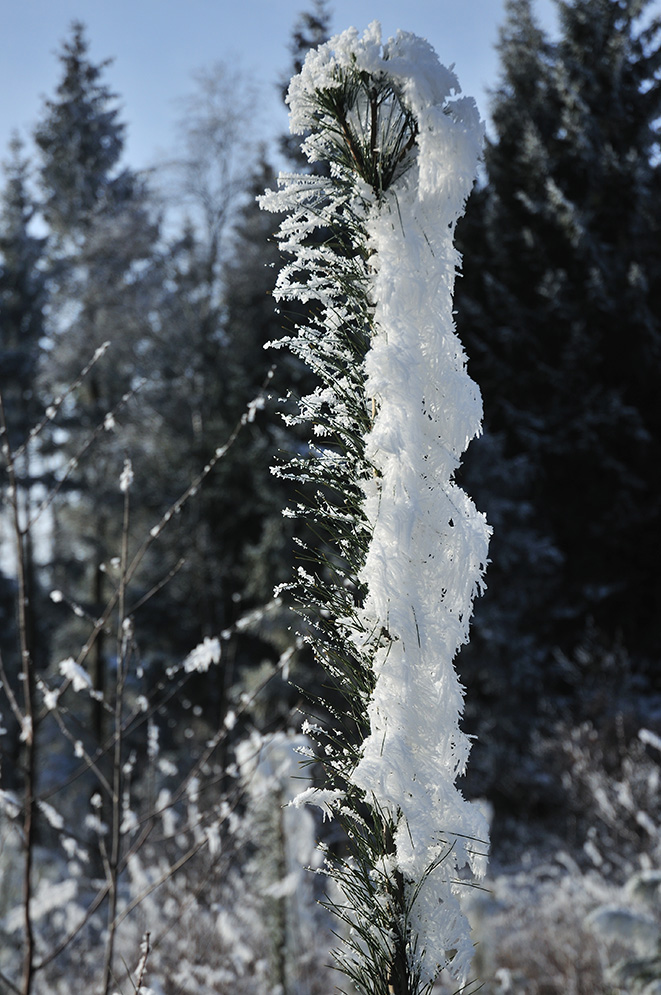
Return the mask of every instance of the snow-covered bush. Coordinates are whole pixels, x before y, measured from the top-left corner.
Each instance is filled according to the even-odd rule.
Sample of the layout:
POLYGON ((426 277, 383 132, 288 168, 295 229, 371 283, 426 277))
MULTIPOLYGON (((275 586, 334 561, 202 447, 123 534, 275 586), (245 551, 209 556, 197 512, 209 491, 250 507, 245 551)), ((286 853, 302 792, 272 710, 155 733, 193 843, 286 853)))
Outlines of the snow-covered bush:
POLYGON ((263 949, 268 951, 269 982, 272 990, 285 995, 312 995, 326 991, 329 980, 321 966, 327 963, 331 937, 327 917, 315 903, 315 879, 308 871, 319 864, 319 852, 316 847, 316 828, 312 813, 291 804, 310 784, 301 770, 300 758, 310 753, 310 744, 305 736, 282 732, 263 736, 255 732, 237 745, 236 757, 247 800, 243 830, 254 851, 245 870, 245 880, 254 897, 264 936, 263 949))
MULTIPOLYGON (((605 985, 598 944, 586 920, 595 905, 607 899, 612 893, 598 875, 584 876, 574 862, 565 854, 542 853, 522 854, 520 864, 502 870, 486 880, 484 889, 470 894, 466 903, 476 945, 475 973, 481 979, 483 995, 605 995, 609 988, 605 985)), ((455 989, 449 978, 441 989, 442 995, 450 995, 455 989)))
MULTIPOLYGON (((71 644, 63 660, 54 656, 38 668, 28 638, 35 621, 26 581, 29 548, 41 509, 48 508, 58 484, 35 511, 25 498, 17 458, 57 416, 65 395, 59 398, 19 450, 10 443, 0 395, 0 432, 8 508, 13 525, 18 627, 15 657, 22 667, 21 680, 8 673, 0 655, 0 736, 5 736, 9 717, 21 733, 15 753, 5 748, 0 759, 17 787, 0 791, 0 989, 26 995, 86 990, 102 992, 140 990, 164 991, 161 983, 174 977, 181 992, 199 993, 201 986, 227 985, 236 993, 262 994, 268 981, 268 959, 264 955, 264 932, 244 880, 246 829, 237 815, 246 786, 226 769, 230 746, 261 688, 244 693, 220 719, 214 699, 193 706, 186 693, 192 679, 210 679, 234 631, 254 624, 256 612, 215 636, 207 636, 185 656, 147 668, 135 632, 134 617, 149 596, 137 592, 140 562, 232 445, 262 399, 256 397, 227 440, 145 536, 132 528, 132 463, 127 459, 117 467, 117 488, 122 506, 118 555, 98 567, 109 578, 109 598, 96 615, 70 598, 67 589, 50 592, 55 611, 72 612, 84 633, 81 645, 71 644), (104 681, 95 674, 94 651, 103 639, 114 645, 104 681), (229 931, 224 913, 240 900, 229 931), (187 748, 178 750, 172 726, 187 748)), ((291 649, 262 676, 262 684, 288 665, 291 649)), ((106 350, 98 350, 77 381, 84 379, 106 350)), ((98 432, 112 416, 104 414, 98 432)), ((96 437, 92 429, 87 449, 96 437)))
MULTIPOLYGON (((469 896, 466 906, 476 944, 475 970, 481 980, 484 995, 635 995, 657 995, 661 987, 661 876, 657 869, 639 871, 623 886, 616 885, 599 868, 584 869, 564 850, 552 850, 550 837, 543 848, 534 852, 520 851, 518 865, 502 868, 485 882, 485 887, 469 896)), ((445 977, 437 995, 451 995, 456 989, 451 979, 445 977)))
POLYGON ((466 978, 473 948, 459 903, 462 868, 479 877, 485 866, 487 828, 478 810, 465 802, 455 783, 466 766, 470 742, 459 726, 464 696, 453 667, 454 654, 468 638, 469 619, 487 558, 489 527, 453 478, 469 440, 480 432, 481 402, 452 322, 452 294, 459 259, 452 236, 473 183, 483 130, 473 100, 458 97, 458 82, 423 39, 401 32, 384 44, 376 21, 361 39, 353 28, 311 52, 289 90, 292 132, 309 133, 303 147, 311 163, 326 164, 312 174, 280 176, 280 189, 263 196, 263 207, 288 214, 280 229, 281 247, 293 257, 280 273, 276 296, 305 302, 309 319, 282 342, 304 359, 318 376, 321 386, 300 401, 298 422, 312 421, 318 441, 278 472, 293 477, 311 496, 297 507, 324 543, 301 553, 313 565, 300 568, 294 591, 311 624, 316 655, 337 681, 349 714, 324 734, 316 730, 328 783, 303 795, 337 817, 347 830, 349 853, 328 864, 345 897, 333 906, 349 930, 338 963, 360 992, 400 994, 429 991, 440 968, 447 966, 458 980, 466 978))
MULTIPOLYGON (((566 792, 564 807, 574 823, 570 841, 558 834, 561 822, 522 827, 511 824, 518 846, 506 848, 513 863, 494 866, 483 890, 467 895, 466 907, 478 949, 475 965, 487 995, 510 992, 519 995, 596 995, 657 995, 661 988, 661 812, 659 806, 661 735, 645 726, 631 737, 631 715, 616 715, 611 729, 605 723, 600 733, 590 722, 573 727, 557 725, 553 759, 564 758, 563 786, 566 792)), ((641 704, 651 724, 658 724, 658 702, 650 696, 641 704)), ((445 985, 443 995, 454 989, 445 985)))

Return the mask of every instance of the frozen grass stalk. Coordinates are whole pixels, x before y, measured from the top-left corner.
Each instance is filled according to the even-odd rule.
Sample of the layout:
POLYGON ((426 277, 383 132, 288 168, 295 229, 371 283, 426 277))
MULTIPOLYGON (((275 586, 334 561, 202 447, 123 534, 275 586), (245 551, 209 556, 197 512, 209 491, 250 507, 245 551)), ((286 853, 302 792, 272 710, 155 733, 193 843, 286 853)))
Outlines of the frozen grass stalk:
POLYGON ((474 181, 483 130, 473 99, 461 98, 454 73, 440 65, 428 42, 402 31, 384 44, 376 21, 361 38, 353 28, 311 52, 289 88, 291 131, 307 135, 303 147, 313 168, 309 174, 280 176, 279 189, 263 196, 262 207, 287 214, 278 233, 282 248, 292 257, 280 274, 277 297, 305 302, 306 318, 281 342, 303 358, 317 375, 321 386, 300 401, 293 421, 312 422, 318 442, 275 472, 294 478, 306 492, 298 507, 318 538, 313 548, 302 547, 303 566, 291 587, 307 619, 315 651, 345 699, 330 730, 315 733, 328 783, 301 796, 324 807, 347 831, 348 853, 329 859, 327 870, 340 889, 331 906, 346 928, 337 963, 351 982, 349 989, 371 995, 418 995, 429 992, 441 969, 448 969, 461 985, 468 977, 473 949, 459 895, 485 872, 487 828, 478 810, 464 799, 455 782, 465 770, 470 742, 459 726, 464 698, 452 661, 467 637, 473 600, 481 588, 491 530, 453 478, 468 442, 481 431, 480 391, 466 373, 466 358, 453 326, 452 295, 459 259, 452 236, 474 181))

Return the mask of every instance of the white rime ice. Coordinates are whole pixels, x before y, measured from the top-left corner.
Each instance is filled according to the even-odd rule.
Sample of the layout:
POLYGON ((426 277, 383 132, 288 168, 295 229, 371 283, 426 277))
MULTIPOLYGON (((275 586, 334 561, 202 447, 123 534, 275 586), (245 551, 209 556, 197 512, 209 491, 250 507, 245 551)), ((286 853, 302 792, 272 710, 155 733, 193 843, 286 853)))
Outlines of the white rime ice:
POLYGON ((455 898, 456 867, 468 864, 478 874, 484 870, 474 855, 485 851, 486 828, 476 808, 465 801, 454 783, 465 769, 471 744, 459 726, 464 696, 452 662, 457 651, 468 639, 469 620, 487 559, 489 530, 484 517, 451 478, 469 441, 480 432, 482 411, 479 390, 466 373, 466 359, 452 320, 452 293, 459 257, 453 245, 454 227, 472 187, 482 133, 473 101, 463 100, 444 105, 453 77, 439 66, 435 85, 423 42, 409 38, 400 40, 407 95, 418 120, 420 132, 418 168, 408 171, 378 209, 371 211, 366 225, 373 253, 376 334, 366 360, 368 396, 376 398, 378 411, 367 444, 367 456, 382 474, 365 482, 365 510, 374 530, 362 578, 369 592, 363 613, 366 632, 384 624, 392 641, 378 651, 374 664, 378 677, 369 711, 371 731, 351 779, 394 813, 401 812, 396 842, 398 866, 410 880, 419 881, 438 853, 439 839, 453 844, 452 853, 426 881, 414 910, 422 946, 433 951, 442 937, 444 947, 473 952, 455 898))
MULTIPOLYGON (((317 128, 305 146, 311 159, 323 157, 324 140, 310 114, 316 94, 333 84, 339 70, 393 78, 418 125, 413 163, 379 197, 357 178, 352 210, 360 216, 369 247, 368 295, 373 307, 372 336, 365 362, 365 397, 374 415, 366 443, 366 458, 375 470, 361 480, 371 540, 360 578, 368 593, 354 621, 346 622, 356 646, 367 652, 374 633, 387 632, 372 658, 377 681, 368 707, 370 730, 349 780, 396 822, 395 864, 406 880, 422 884, 412 912, 423 985, 429 982, 452 949, 452 973, 464 979, 473 954, 469 930, 459 906, 462 867, 479 878, 485 871, 488 828, 478 809, 464 799, 455 782, 464 772, 471 746, 460 726, 464 696, 452 660, 467 640, 474 596, 481 591, 491 529, 453 477, 469 441, 480 433, 482 412, 479 389, 467 374, 465 353, 455 331, 452 313, 453 284, 460 259, 453 243, 454 230, 474 181, 484 131, 473 99, 455 96, 460 92, 454 72, 441 66, 428 42, 402 31, 384 45, 376 21, 361 38, 352 28, 311 53, 290 88, 291 128, 295 133, 317 128)), ((297 202, 300 215, 282 229, 290 239, 306 234, 301 205, 319 179, 282 177, 282 191, 264 205, 277 210, 297 202)), ((303 401, 303 409, 312 414, 330 400, 327 390, 303 401)), ((301 248, 297 261, 299 269, 307 251, 301 248)))

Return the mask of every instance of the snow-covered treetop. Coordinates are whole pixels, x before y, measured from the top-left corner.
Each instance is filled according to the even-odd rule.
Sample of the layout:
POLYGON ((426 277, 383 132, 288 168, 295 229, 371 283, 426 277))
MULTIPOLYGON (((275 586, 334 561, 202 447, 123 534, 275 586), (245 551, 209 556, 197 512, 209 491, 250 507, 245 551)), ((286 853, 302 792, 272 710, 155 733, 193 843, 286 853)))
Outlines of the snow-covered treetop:
POLYGON ((311 161, 326 159, 338 161, 338 151, 348 149, 346 165, 360 174, 379 194, 407 168, 407 153, 417 147, 421 190, 434 189, 439 167, 445 175, 443 160, 453 162, 453 169, 473 176, 475 159, 482 143, 483 131, 474 99, 459 97, 461 90, 455 73, 441 64, 427 40, 402 30, 383 43, 379 21, 372 22, 361 38, 355 28, 349 28, 308 54, 300 74, 292 79, 287 97, 290 110, 290 129, 293 134, 313 133, 304 146, 311 161), (463 138, 465 147, 458 156, 457 137, 463 138), (438 140, 442 134, 451 147, 438 140), (457 133, 456 123, 465 125, 457 133))
POLYGON ((336 86, 344 70, 363 72, 376 78, 380 75, 386 75, 399 82, 410 109, 415 113, 428 106, 442 104, 453 93, 460 93, 460 87, 454 71, 441 65, 434 50, 426 40, 411 33, 399 30, 394 37, 383 43, 379 21, 373 21, 360 39, 356 28, 351 27, 308 54, 300 74, 292 79, 287 98, 291 113, 290 126, 291 133, 303 133, 315 125, 314 108, 309 96, 336 86))

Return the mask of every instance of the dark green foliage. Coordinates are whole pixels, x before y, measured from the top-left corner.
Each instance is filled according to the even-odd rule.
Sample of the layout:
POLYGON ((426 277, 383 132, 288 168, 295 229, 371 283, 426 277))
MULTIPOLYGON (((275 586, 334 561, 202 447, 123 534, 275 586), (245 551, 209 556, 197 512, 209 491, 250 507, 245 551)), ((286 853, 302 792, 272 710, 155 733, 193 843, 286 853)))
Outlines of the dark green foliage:
MULTIPOLYGON (((35 206, 29 192, 29 164, 24 155, 22 143, 15 137, 10 146, 10 158, 5 165, 6 180, 0 203, 0 392, 7 432, 0 461, 2 484, 0 488, 0 509, 5 525, 0 534, 4 563, 14 563, 17 549, 11 538, 11 501, 6 491, 8 455, 4 448, 5 443, 14 455, 14 470, 22 527, 31 519, 43 492, 39 486, 49 476, 34 446, 28 444, 30 434, 43 416, 43 407, 38 388, 38 365, 42 353, 47 297, 44 263, 45 238, 35 235, 31 227, 35 206)), ((45 605, 32 533, 27 531, 22 538, 25 574, 24 581, 28 604, 25 616, 25 638, 34 664, 42 670, 47 656, 46 637, 50 613, 45 605)), ((0 571, 0 651, 9 693, 20 698, 22 693, 19 677, 20 661, 17 646, 16 587, 0 571)), ((20 731, 3 695, 1 724, 8 730, 2 741, 3 762, 0 767, 3 788, 15 787, 20 779, 18 765, 20 731)))
POLYGON ((22 444, 42 412, 36 391, 36 379, 44 332, 44 307, 47 299, 43 259, 46 239, 33 234, 30 225, 36 209, 28 190, 29 163, 24 157, 22 143, 16 138, 10 146, 11 158, 5 167, 6 183, 3 193, 0 220, 0 388, 3 394, 11 444, 15 448, 22 444))
MULTIPOLYGON (((40 158, 39 177, 43 217, 50 233, 48 260, 49 319, 46 328, 48 348, 39 367, 39 389, 46 403, 58 411, 41 435, 41 446, 59 489, 50 509, 52 532, 47 582, 79 606, 77 614, 59 610, 47 650, 53 664, 87 641, 91 620, 100 618, 115 588, 112 562, 121 549, 123 496, 118 485, 125 458, 133 459, 137 489, 153 471, 153 457, 158 448, 146 384, 157 367, 154 323, 163 295, 164 272, 157 241, 159 233, 148 189, 134 172, 118 170, 123 148, 123 126, 118 120, 115 98, 102 79, 106 63, 92 63, 82 26, 76 23, 60 54, 61 81, 55 99, 46 102, 43 117, 35 132, 40 158), (84 378, 79 374, 94 354, 100 356, 84 378)), ((88 663, 97 692, 106 690, 116 648, 104 629, 95 639, 88 663)), ((131 553, 160 517, 170 494, 156 508, 138 498, 130 524, 131 553)), ((147 559, 134 587, 136 601, 162 582, 174 565, 147 559)), ((91 727, 99 742, 103 737, 105 720, 100 704, 91 704, 91 727)), ((153 633, 138 624, 137 645, 153 633)))
MULTIPOLYGON (((468 454, 469 486, 495 526, 488 594, 476 614, 476 640, 463 663, 483 657, 478 677, 490 701, 515 688, 531 724, 569 705, 580 713, 581 689, 560 662, 555 646, 569 656, 592 622, 606 646, 622 640, 637 662, 638 673, 652 676, 661 648, 655 623, 660 603, 657 557, 661 543, 660 476, 661 411, 655 396, 661 353, 661 212, 659 207, 660 23, 640 21, 652 8, 646 0, 569 0, 559 3, 561 36, 555 44, 548 41, 533 20, 529 0, 511 0, 501 39, 502 78, 493 100, 494 137, 486 144, 486 185, 471 202, 461 234, 465 278, 457 286, 459 329, 471 357, 470 370, 484 392, 486 438, 468 454)), ((495 739, 511 736, 525 752, 527 730, 504 716, 495 739)), ((528 785, 526 795, 554 801, 540 780, 539 790, 528 785)))
MULTIPOLYGON (((48 435, 46 453, 62 484, 56 506, 50 581, 95 618, 113 587, 108 564, 118 551, 121 499, 117 482, 126 456, 133 461, 131 543, 137 543, 213 458, 262 389, 274 359, 262 347, 280 335, 281 317, 274 315, 270 295, 277 272, 278 253, 270 238, 273 222, 258 211, 253 199, 271 174, 265 161, 238 172, 232 162, 255 154, 237 123, 245 98, 221 68, 199 76, 200 93, 190 99, 179 159, 182 202, 193 218, 167 246, 162 243, 151 191, 133 171, 120 169, 124 127, 118 117, 115 98, 103 79, 108 62, 92 63, 82 25, 76 24, 60 55, 62 80, 36 131, 44 218, 52 235, 49 260, 49 351, 40 373, 46 404, 69 387, 94 351, 110 341, 109 351, 66 398, 48 435)), ((135 636, 147 662, 159 667, 186 652, 205 636, 217 635, 243 615, 271 600, 273 585, 290 573, 289 530, 282 522, 283 492, 269 471, 277 450, 293 446, 275 413, 276 401, 253 411, 239 447, 222 460, 145 557, 134 583, 135 601, 141 604, 135 636), (158 606, 148 596, 158 589, 158 606)), ((211 691, 221 705, 243 667, 278 657, 288 637, 280 619, 274 645, 249 633, 232 643, 219 687, 211 691)), ((273 396, 298 388, 307 378, 300 363, 289 357, 271 379, 273 396)), ((72 618, 55 629, 51 651, 55 658, 84 633, 86 623, 72 618)), ((111 650, 102 634, 95 643, 100 687, 111 650)))
POLYGON ((354 170, 379 196, 410 166, 412 159, 408 155, 414 144, 417 132, 417 126, 413 115, 404 103, 402 94, 392 79, 371 74, 338 70, 335 84, 323 91, 317 91, 313 107, 313 117, 324 130, 324 139, 334 160, 345 169, 354 170))
POLYGON ((320 387, 300 400, 299 413, 287 420, 308 426, 312 420, 320 442, 306 444, 302 455, 293 455, 278 469, 278 475, 296 482, 300 497, 295 513, 310 526, 306 537, 299 540, 297 581, 285 586, 309 621, 315 653, 325 669, 343 688, 343 705, 351 721, 336 745, 340 755, 348 743, 356 742, 356 727, 364 734, 366 721, 365 708, 372 688, 370 667, 357 660, 339 620, 351 617, 362 596, 357 577, 369 544, 369 531, 363 514, 360 480, 373 471, 365 460, 364 439, 371 420, 364 389, 364 360, 368 347, 372 308, 367 299, 367 275, 362 222, 349 205, 350 188, 335 180, 335 205, 326 204, 327 180, 307 182, 301 177, 303 188, 310 191, 297 221, 301 222, 312 245, 305 248, 307 273, 301 269, 296 258, 283 269, 289 274, 288 295, 314 301, 320 306, 309 311, 296 336, 282 341, 310 367, 320 387), (322 307, 318 292, 306 290, 310 273, 335 302, 322 307), (321 231, 326 235, 323 240, 314 237, 321 231))

